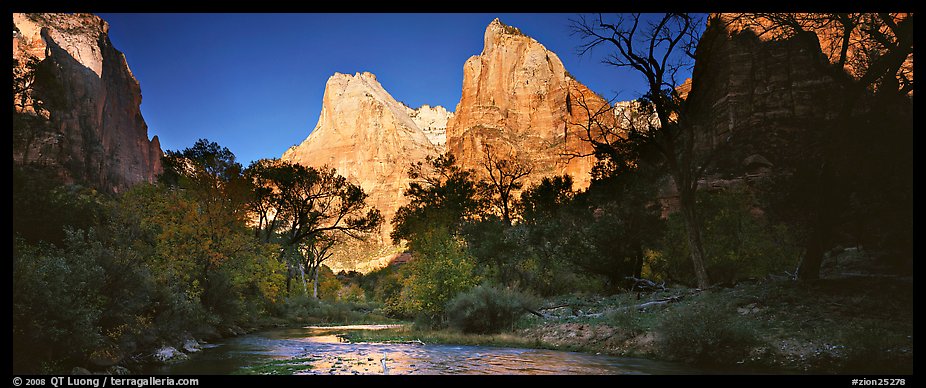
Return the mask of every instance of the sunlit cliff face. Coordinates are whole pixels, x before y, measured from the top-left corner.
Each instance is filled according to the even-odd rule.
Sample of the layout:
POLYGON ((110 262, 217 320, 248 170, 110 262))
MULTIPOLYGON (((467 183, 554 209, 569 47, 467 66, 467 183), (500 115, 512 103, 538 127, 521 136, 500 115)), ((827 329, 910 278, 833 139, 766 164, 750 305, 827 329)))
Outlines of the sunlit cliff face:
MULTIPOLYGON (((898 37, 889 25, 878 14, 870 13, 843 14, 841 20, 828 14, 810 13, 794 13, 785 15, 767 14, 748 14, 723 13, 714 15, 726 24, 731 34, 744 30, 751 30, 763 41, 784 39, 794 35, 795 26, 814 34, 819 42, 820 48, 831 64, 843 63, 843 67, 849 75, 857 79, 863 77, 870 67, 872 58, 885 54, 887 48, 886 44, 894 44, 898 37)), ((913 54, 910 53, 896 75, 898 82, 902 85, 906 82, 913 80, 913 54)), ((888 13, 890 23, 897 24, 913 15, 907 13, 888 13)))

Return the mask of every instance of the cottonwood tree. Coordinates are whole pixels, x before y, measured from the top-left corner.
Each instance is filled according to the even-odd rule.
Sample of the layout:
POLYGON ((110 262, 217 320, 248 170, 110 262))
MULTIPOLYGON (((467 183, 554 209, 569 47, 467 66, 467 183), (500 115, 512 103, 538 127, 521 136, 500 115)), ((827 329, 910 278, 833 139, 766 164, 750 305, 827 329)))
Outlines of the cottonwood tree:
POLYGON ((679 208, 685 222, 689 249, 698 287, 705 288, 711 284, 706 270, 701 228, 696 201, 698 182, 710 164, 716 149, 706 150, 696 145, 696 133, 686 114, 685 101, 677 90, 679 71, 693 67, 702 20, 689 14, 668 13, 659 15, 621 14, 610 20, 601 15, 592 17, 580 16, 572 21, 573 31, 584 41, 578 50, 582 56, 597 48, 606 49, 610 52, 602 61, 620 69, 628 69, 643 77, 647 89, 635 103, 616 114, 610 104, 595 106, 578 95, 571 109, 583 109, 587 120, 576 124, 585 129, 586 139, 592 144, 594 155, 600 159, 608 159, 618 168, 633 168, 634 164, 641 162, 639 156, 654 154, 671 178, 678 192, 679 208))
POLYGON ((322 262, 330 257, 329 250, 338 237, 361 239, 376 229, 381 224, 381 214, 376 208, 368 208, 365 202, 367 196, 359 186, 351 183, 333 169, 319 169, 277 160, 263 160, 252 163, 246 173, 254 186, 255 197, 250 207, 257 220, 255 234, 266 242, 277 241, 281 244, 280 260, 287 263, 289 269, 286 280, 286 287, 289 291, 291 281, 297 271, 303 274, 307 268, 315 279, 322 262))
POLYGON ((472 170, 465 169, 457 165, 455 157, 451 154, 447 153, 434 157, 427 157, 425 161, 412 164, 408 171, 408 176, 413 180, 403 194, 411 201, 406 205, 400 207, 392 221, 394 229, 390 236, 396 242, 403 239, 414 241, 416 236, 424 234, 430 229, 443 229, 453 234, 459 231, 464 221, 474 218, 484 208, 484 202, 479 198, 477 184, 472 170))
POLYGON ((344 240, 336 233, 329 231, 320 233, 312 238, 314 239, 307 244, 309 248, 305 256, 305 260, 303 266, 308 269, 313 279, 313 297, 319 299, 319 280, 318 278, 320 270, 322 264, 333 256, 332 248, 344 240))
POLYGON ((481 163, 487 178, 479 183, 486 198, 499 214, 506 225, 511 225, 512 219, 512 212, 516 204, 515 193, 523 187, 524 181, 533 171, 533 166, 522 158, 515 156, 508 158, 503 158, 499 156, 497 151, 489 146, 485 146, 484 157, 481 163))
POLYGON ((181 197, 182 203, 192 207, 197 217, 196 221, 201 248, 196 258, 201 273, 198 278, 203 283, 208 282, 209 274, 233 255, 245 249, 247 242, 236 238, 234 230, 243 224, 246 217, 246 205, 250 191, 250 187, 242 175, 242 168, 231 151, 217 143, 200 138, 192 147, 179 151, 167 151, 162 159, 163 172, 159 177, 160 182, 181 197))
MULTIPOLYGON (((875 147, 869 141, 872 128, 865 124, 864 114, 893 111, 902 106, 909 106, 913 87, 913 14, 897 13, 749 13, 723 15, 723 21, 733 28, 748 28, 764 39, 778 40, 815 38, 828 60, 816 62, 818 71, 829 76, 839 87, 840 92, 832 97, 837 99, 837 116, 811 133, 813 146, 801 154, 783 183, 791 194, 801 198, 786 205, 792 220, 796 219, 806 228, 805 253, 796 275, 801 279, 818 279, 825 250, 833 243, 836 226, 859 195, 875 199, 888 193, 864 193, 882 185, 900 187, 892 191, 912 190, 911 182, 906 172, 912 170, 909 143, 913 123, 890 123, 897 113, 882 113, 882 117, 866 120, 880 129, 875 147)), ((885 206, 889 208, 898 206, 887 201, 885 206)), ((891 209, 899 215, 905 212, 901 209, 891 209)), ((897 202, 908 202, 902 195, 897 202)), ((888 225, 901 223, 895 220, 888 225)))

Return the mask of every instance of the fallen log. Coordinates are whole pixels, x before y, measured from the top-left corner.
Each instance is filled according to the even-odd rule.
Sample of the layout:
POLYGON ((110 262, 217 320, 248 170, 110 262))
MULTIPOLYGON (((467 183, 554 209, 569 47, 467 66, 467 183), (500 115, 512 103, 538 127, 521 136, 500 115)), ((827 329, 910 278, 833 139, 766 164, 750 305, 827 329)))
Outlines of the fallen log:
POLYGON ((532 314, 541 318, 546 318, 546 316, 539 312, 526 307, 523 307, 524 310, 532 314))
POLYGON ((695 289, 686 293, 650 301, 632 306, 622 307, 624 308, 619 308, 613 311, 621 311, 633 309, 638 310, 642 310, 650 307, 672 303, 680 301, 684 298, 688 296, 697 294, 704 290, 699 289, 695 289))
POLYGON ((665 291, 666 289, 664 281, 658 284, 656 282, 646 279, 641 278, 637 278, 633 276, 628 276, 624 279, 629 280, 634 282, 633 286, 631 287, 631 291, 637 290, 644 291, 651 291, 660 290, 665 291))
POLYGON ((548 310, 565 307, 569 307, 571 305, 567 303, 568 304, 555 305, 557 306, 543 307, 537 309, 540 311, 548 310))

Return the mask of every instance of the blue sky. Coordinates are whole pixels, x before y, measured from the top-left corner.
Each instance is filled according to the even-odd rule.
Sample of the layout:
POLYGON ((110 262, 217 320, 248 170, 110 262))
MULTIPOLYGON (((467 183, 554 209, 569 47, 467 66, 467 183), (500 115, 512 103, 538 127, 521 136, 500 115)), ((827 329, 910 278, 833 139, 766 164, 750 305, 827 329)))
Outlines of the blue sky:
POLYGON ((482 51, 484 29, 495 17, 522 30, 559 55, 568 71, 593 90, 609 98, 617 95, 621 101, 638 97, 643 81, 635 74, 599 63, 604 51, 580 57, 576 53, 580 37, 570 35, 569 21, 575 14, 274 14, 265 13, 185 14, 100 14, 110 25, 110 37, 116 48, 123 52, 143 91, 142 113, 149 127, 149 137, 158 135, 163 150, 179 150, 190 146, 199 138, 206 138, 230 149, 246 167, 254 159, 279 157, 287 148, 304 140, 317 122, 326 81, 334 72, 349 73, 370 71, 393 97, 414 108, 424 104, 441 105, 454 112, 461 95, 464 61, 482 51))

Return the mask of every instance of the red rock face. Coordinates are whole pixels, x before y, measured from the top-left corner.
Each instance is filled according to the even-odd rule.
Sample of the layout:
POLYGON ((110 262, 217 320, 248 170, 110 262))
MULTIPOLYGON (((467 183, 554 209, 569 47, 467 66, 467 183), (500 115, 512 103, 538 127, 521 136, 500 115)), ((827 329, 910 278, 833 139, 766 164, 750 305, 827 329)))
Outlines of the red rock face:
POLYGON ((109 192, 119 192, 139 182, 153 182, 161 171, 161 150, 157 137, 148 141, 147 126, 140 112, 141 94, 139 85, 128 67, 124 55, 113 47, 107 35, 109 25, 97 16, 86 14, 13 14, 14 29, 13 44, 13 58, 19 66, 14 69, 14 81, 18 75, 35 79, 32 86, 19 94, 14 91, 14 163, 41 166, 51 169, 67 182, 78 183, 109 192), (31 60, 36 67, 26 67, 31 60))
POLYGON ((455 155, 464 167, 480 171, 486 147, 491 147, 502 158, 512 158, 532 162, 534 169, 529 181, 538 181, 546 175, 572 174, 578 188, 588 187, 589 172, 594 164, 593 157, 569 158, 570 154, 591 152, 589 145, 583 141, 584 131, 574 123, 582 123, 587 118, 576 102, 584 101, 594 110, 608 102, 571 77, 556 54, 548 50, 540 43, 495 19, 486 29, 483 53, 470 58, 465 64, 462 95, 453 118, 447 123, 447 150, 455 155))

